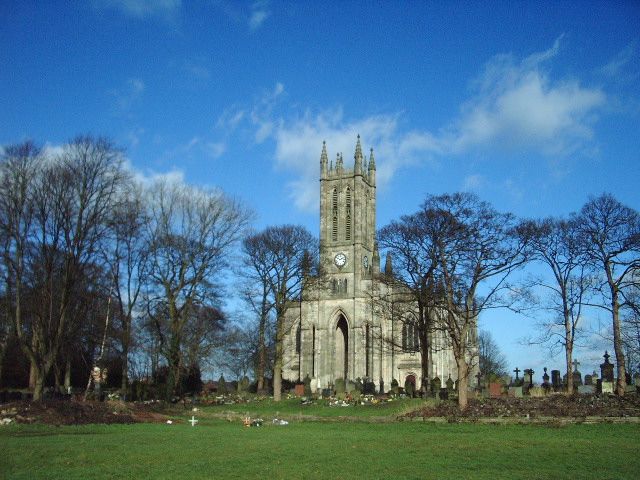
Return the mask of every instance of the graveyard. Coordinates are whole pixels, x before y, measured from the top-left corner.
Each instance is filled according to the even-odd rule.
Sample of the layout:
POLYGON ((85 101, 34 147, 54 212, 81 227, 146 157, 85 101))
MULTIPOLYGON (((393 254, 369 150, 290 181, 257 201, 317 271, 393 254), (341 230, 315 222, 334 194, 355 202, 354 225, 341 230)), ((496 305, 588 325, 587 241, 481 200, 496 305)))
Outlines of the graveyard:
POLYGON ((567 394, 561 377, 555 388, 545 371, 539 383, 530 369, 520 378, 518 368, 515 377, 478 381, 467 409, 458 409, 453 381, 424 398, 398 387, 382 395, 363 394, 346 381, 343 391, 331 391, 329 396, 305 396, 302 388, 293 389, 281 400, 240 391, 186 398, 173 404, 154 401, 136 402, 60 399, 41 402, 17 401, 0 404, 0 444, 3 448, 0 478, 22 479, 33 478, 174 478, 183 474, 191 478, 248 478, 268 476, 274 478, 317 478, 359 476, 365 470, 370 478, 503 478, 508 474, 509 478, 636 478, 640 462, 636 451, 640 435, 640 395, 631 391, 635 380, 630 381, 629 393, 622 397, 605 392, 601 386, 585 391, 575 374, 576 392, 567 394))

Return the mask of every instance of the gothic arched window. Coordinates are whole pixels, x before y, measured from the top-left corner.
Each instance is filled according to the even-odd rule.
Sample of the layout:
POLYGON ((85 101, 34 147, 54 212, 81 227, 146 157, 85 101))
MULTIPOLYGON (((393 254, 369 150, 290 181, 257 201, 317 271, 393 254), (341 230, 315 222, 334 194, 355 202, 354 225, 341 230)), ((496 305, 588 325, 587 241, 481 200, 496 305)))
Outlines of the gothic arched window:
POLYGON ((349 187, 347 187, 346 194, 346 207, 345 230, 345 240, 351 240, 351 191, 349 187))
POLYGON ((402 331, 402 347, 403 351, 408 352, 415 352, 419 350, 419 336, 418 327, 416 323, 412 321, 408 321, 403 324, 402 331))
POLYGON ((371 329, 369 324, 366 324, 365 329, 365 373, 366 377, 372 377, 371 365, 372 363, 372 355, 373 347, 372 334, 371 329))
POLYGON ((338 236, 338 193, 336 188, 334 188, 332 196, 332 240, 337 242, 338 236))

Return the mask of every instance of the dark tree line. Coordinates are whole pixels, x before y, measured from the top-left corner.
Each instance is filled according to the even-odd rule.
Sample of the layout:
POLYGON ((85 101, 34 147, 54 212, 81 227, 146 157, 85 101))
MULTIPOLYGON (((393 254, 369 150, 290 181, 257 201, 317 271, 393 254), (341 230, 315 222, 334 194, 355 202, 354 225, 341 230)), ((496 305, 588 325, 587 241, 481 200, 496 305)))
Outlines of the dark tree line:
POLYGON ((625 353, 631 344, 637 350, 637 295, 640 276, 640 218, 638 213, 607 194, 589 200, 580 211, 566 219, 518 220, 513 215, 501 213, 472 194, 458 193, 427 197, 420 210, 391 223, 379 232, 379 241, 393 256, 395 268, 387 281, 400 283, 418 307, 416 326, 423 358, 423 378, 428 376, 429 339, 436 329, 444 332, 451 346, 459 372, 458 395, 460 407, 465 407, 469 373, 478 361, 477 340, 474 336, 480 314, 487 309, 542 306, 551 312, 551 317, 541 325, 539 341, 556 343, 564 349, 569 381, 571 381, 572 353, 585 307, 603 309, 611 315, 611 332, 618 372, 617 394, 623 395, 625 387, 625 353), (509 283, 511 273, 533 262, 546 266, 552 275, 536 281, 535 285, 549 291, 541 300, 534 298, 524 284, 517 286, 509 283))
POLYGON ((43 151, 31 142, 5 147, 0 164, 0 229, 3 315, 0 330, 0 360, 10 342, 17 343, 30 363, 30 386, 35 400, 41 399, 47 377, 54 372, 57 386, 68 386, 71 364, 80 351, 87 375, 94 365, 105 329, 109 327, 111 353, 119 358, 122 391, 127 389, 133 340, 144 341, 145 335, 153 347, 150 357, 162 358, 167 370, 165 397, 170 397, 179 387, 181 372, 202 358, 210 332, 218 331, 224 318, 219 308, 223 277, 228 266, 227 256, 242 237, 251 215, 239 204, 219 191, 202 189, 160 180, 148 185, 137 183, 124 165, 122 152, 106 138, 79 137, 67 143, 56 155, 43 151), (113 305, 110 314, 115 321, 106 323, 108 304, 113 305))

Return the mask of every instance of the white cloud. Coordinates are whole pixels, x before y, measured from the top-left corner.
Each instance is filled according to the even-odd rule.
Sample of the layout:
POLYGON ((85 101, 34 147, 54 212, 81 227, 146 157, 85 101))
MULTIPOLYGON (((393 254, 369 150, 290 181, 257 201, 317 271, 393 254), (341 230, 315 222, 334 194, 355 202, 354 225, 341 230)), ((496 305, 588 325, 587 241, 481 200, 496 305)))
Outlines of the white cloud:
POLYGON ((326 141, 330 160, 335 161, 336 153, 342 153, 346 167, 352 166, 357 134, 360 134, 364 155, 369 158, 369 146, 375 145, 374 155, 378 158, 383 158, 385 162, 377 162, 376 180, 382 186, 389 181, 397 169, 404 165, 417 162, 418 157, 428 154, 436 149, 430 136, 413 132, 405 133, 400 132, 398 115, 377 115, 354 120, 346 120, 341 109, 334 109, 315 114, 308 113, 296 120, 289 122, 281 120, 272 134, 276 144, 275 157, 277 167, 295 172, 300 177, 290 184, 293 200, 296 206, 302 210, 313 211, 317 209, 318 197, 317 181, 319 173, 319 163, 322 141, 326 141))
MULTIPOLYGON (((607 77, 614 79, 618 79, 621 75, 626 76, 625 69, 637 56, 637 47, 635 43, 627 45, 627 46, 615 55, 615 57, 605 65, 598 70, 599 73, 607 77)), ((636 79, 637 73, 635 73, 631 76, 636 79)))
POLYGON ((252 4, 251 11, 249 18, 249 28, 253 31, 259 28, 270 15, 271 13, 269 9, 269 2, 265 0, 258 0, 252 4))
POLYGON ((179 10, 182 4, 181 0, 93 0, 93 5, 99 9, 110 9, 119 11, 127 16, 135 18, 142 18, 156 16, 167 18, 173 17, 179 10))
POLYGON ((206 152, 214 159, 218 158, 223 155, 226 150, 226 144, 223 142, 208 142, 205 148, 206 152))
POLYGON ((483 72, 472 84, 476 89, 471 99, 462 106, 459 118, 443 130, 441 137, 443 150, 452 153, 463 153, 478 147, 505 148, 528 148, 552 155, 571 153, 585 146, 593 135, 592 127, 598 111, 605 103, 606 97, 603 91, 597 88, 585 88, 575 79, 553 81, 543 65, 559 54, 561 37, 550 50, 530 55, 519 63, 510 55, 498 55, 487 64, 483 72))
POLYGON ((148 169, 143 171, 133 167, 129 161, 125 162, 125 166, 131 173, 135 180, 144 186, 149 186, 158 181, 164 181, 168 183, 179 185, 185 183, 185 176, 182 170, 174 168, 165 172, 158 172, 148 169))
POLYGON ((127 80, 124 86, 118 89, 111 90, 111 94, 115 97, 116 104, 116 108, 119 113, 126 113, 132 106, 143 94, 146 86, 142 80, 136 78, 132 78, 127 80))
POLYGON ((486 183, 486 179, 484 175, 478 174, 471 174, 464 178, 462 186, 462 190, 467 191, 477 191, 481 189, 486 183))

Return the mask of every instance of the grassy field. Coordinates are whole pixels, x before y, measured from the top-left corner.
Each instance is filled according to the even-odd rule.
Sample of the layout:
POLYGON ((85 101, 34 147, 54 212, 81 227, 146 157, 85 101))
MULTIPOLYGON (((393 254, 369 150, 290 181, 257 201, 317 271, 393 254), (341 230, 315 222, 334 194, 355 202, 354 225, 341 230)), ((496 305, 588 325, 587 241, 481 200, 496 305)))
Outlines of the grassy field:
POLYGON ((574 425, 563 427, 520 425, 496 426, 465 424, 437 425, 411 422, 386 424, 350 423, 292 422, 289 426, 266 425, 261 428, 243 428, 239 422, 231 423, 202 415, 196 428, 185 423, 173 424, 100 425, 61 427, 34 425, 0 427, 0 479, 90 479, 133 478, 156 479, 182 478, 197 479, 222 478, 331 478, 509 479, 613 479, 638 478, 640 427, 636 425, 574 425))
MULTIPOLYGON (((224 405, 207 406, 200 409, 200 415, 217 415, 232 414, 249 415, 253 417, 260 416, 264 418, 277 416, 279 417, 294 418, 298 416, 331 417, 343 416, 364 417, 386 417, 391 418, 403 413, 415 410, 425 404, 425 400, 408 398, 362 406, 330 406, 327 400, 316 400, 310 405, 302 405, 300 399, 287 399, 277 402, 267 398, 261 401, 224 405)), ((428 404, 433 404, 433 400, 428 400, 428 404)))

